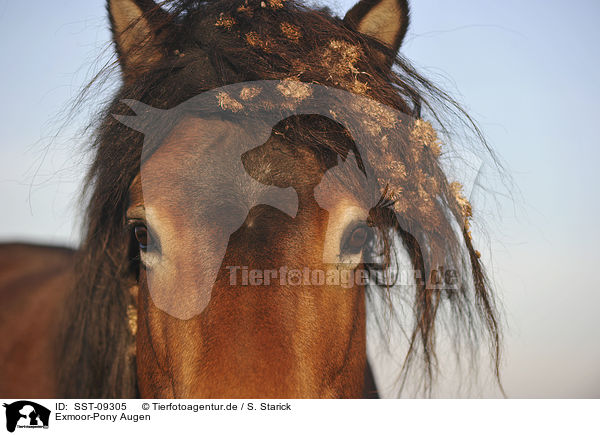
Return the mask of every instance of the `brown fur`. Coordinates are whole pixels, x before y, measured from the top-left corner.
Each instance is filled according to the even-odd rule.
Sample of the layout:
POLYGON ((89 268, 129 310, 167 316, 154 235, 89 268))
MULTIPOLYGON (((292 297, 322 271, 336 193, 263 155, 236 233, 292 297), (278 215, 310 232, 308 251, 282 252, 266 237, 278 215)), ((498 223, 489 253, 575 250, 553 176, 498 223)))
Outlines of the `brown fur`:
POLYGON ((3 334, 0 344, 0 397, 23 398, 30 397, 49 398, 58 396, 57 372, 59 368, 55 361, 55 340, 59 332, 60 320, 65 302, 65 297, 73 285, 74 251, 62 248, 16 244, 0 245, 0 330, 3 334))
MULTIPOLYGON (((237 142, 223 135, 235 128, 220 121, 184 121, 156 152, 144 163, 145 201, 160 218, 150 222, 169 222, 170 228, 156 231, 162 237, 163 256, 171 258, 173 269, 169 268, 165 280, 154 284, 179 304, 184 304, 204 289, 199 284, 211 261, 222 261, 208 306, 200 315, 188 320, 178 320, 158 309, 149 294, 145 267, 141 271, 137 344, 138 381, 141 397, 361 397, 363 390, 363 375, 366 364, 364 287, 344 288, 330 285, 300 286, 282 285, 230 286, 227 265, 246 265, 249 269, 268 270, 286 266, 291 269, 331 270, 336 266, 324 264, 322 260, 327 224, 332 222, 333 211, 327 212, 316 203, 311 186, 317 185, 327 166, 309 147, 282 143, 252 150, 260 154, 246 164, 249 173, 261 174, 265 172, 264 157, 269 157, 269 165, 276 173, 293 174, 289 181, 299 194, 297 215, 293 218, 270 206, 260 205, 240 214, 246 220, 228 239, 225 255, 213 252, 212 247, 218 242, 224 219, 236 211, 228 210, 213 219, 206 218, 204 209, 219 201, 210 195, 210 186, 241 185, 233 180, 228 180, 228 156, 236 154, 237 142), (202 173, 200 187, 195 191, 193 182, 202 173), (216 143, 206 142, 207 133, 217 138, 216 143), (182 179, 188 180, 186 189, 178 188, 182 179), (189 294, 184 291, 188 283, 193 283, 189 294), (202 197, 201 204, 193 204, 196 197, 202 197), (296 152, 300 159, 290 157, 296 152)), ((242 199, 238 206, 244 206, 241 190, 216 193, 242 199)), ((348 201, 356 201, 347 190, 348 201)), ((337 194, 339 204, 344 198, 337 194)))
MULTIPOLYGON (((136 180, 142 167, 143 135, 118 122, 111 114, 132 114, 120 101, 130 98, 160 109, 170 109, 207 90, 242 81, 295 79, 360 93, 405 114, 420 117, 422 108, 444 128, 444 112, 469 126, 471 120, 450 98, 418 74, 395 53, 407 28, 396 27, 396 37, 361 34, 360 19, 370 19, 369 8, 384 2, 363 0, 346 23, 327 11, 308 8, 292 1, 274 2, 223 0, 218 2, 168 1, 169 15, 147 0, 111 0, 112 21, 124 84, 100 118, 93 144, 94 160, 87 179, 88 208, 85 235, 76 259, 75 282, 68 299, 56 362, 61 365, 58 394, 50 386, 46 394, 73 397, 133 397, 137 395, 167 397, 356 397, 371 389, 365 386, 365 291, 378 291, 377 286, 344 291, 319 288, 232 288, 226 284, 222 267, 228 264, 257 265, 261 270, 274 263, 325 268, 321 256, 328 217, 303 185, 318 185, 318 178, 352 147, 345 132, 333 122, 316 117, 289 118, 283 139, 301 155, 306 170, 293 177, 299 199, 299 215, 293 219, 263 207, 254 208, 243 225, 231 238, 206 311, 186 321, 170 317, 154 305, 127 218, 128 206, 146 204, 148 197, 136 198, 136 180), (142 14, 129 23, 121 23, 114 9, 125 3, 136 6, 142 14), (138 307, 137 338, 131 334, 126 313, 132 303, 138 307), (333 47, 348 48, 346 54, 325 51, 333 47), (300 37, 288 29, 301 29, 300 37)), ((416 268, 427 276, 436 259, 458 258, 465 243, 473 285, 447 294, 418 284, 414 298, 414 323, 407 332, 410 339, 402 375, 405 380, 415 366, 422 368, 424 390, 429 390, 435 371, 438 316, 442 309, 450 313, 449 333, 476 346, 489 338, 496 371, 499 363, 500 333, 493 297, 466 229, 457 237, 450 226, 453 219, 462 222, 462 212, 436 159, 430 154, 417 161, 411 157, 409 145, 399 141, 390 158, 405 163, 408 175, 401 190, 407 195, 406 214, 394 213, 394 198, 384 196, 369 217, 384 239, 383 262, 369 261, 378 253, 365 251, 364 267, 372 278, 391 267, 392 237, 400 236, 416 268), (421 176, 428 176, 440 190, 441 201, 425 207, 416 187, 421 176)), ((177 165, 172 155, 160 156, 170 147, 186 147, 186 141, 168 142, 169 133, 194 138, 194 127, 177 124, 164 129, 165 139, 143 164, 177 165)), ((182 238, 180 274, 202 273, 202 260, 193 265, 184 253, 194 249, 184 244, 199 234, 198 228, 175 221, 177 231, 190 230, 189 237, 182 238)), ((161 203, 165 213, 192 201, 173 188, 170 197, 161 203)), ((347 200, 340 189, 329 197, 340 208, 347 200)), ((407 2, 399 0, 400 21, 408 24, 407 2)), ((365 172, 373 175, 383 162, 364 162, 365 172)), ((297 166, 279 162, 281 171, 297 170, 297 166)), ((260 178, 261 170, 251 164, 249 170, 260 178)), ((389 174, 381 171, 375 175, 385 180, 389 174)))

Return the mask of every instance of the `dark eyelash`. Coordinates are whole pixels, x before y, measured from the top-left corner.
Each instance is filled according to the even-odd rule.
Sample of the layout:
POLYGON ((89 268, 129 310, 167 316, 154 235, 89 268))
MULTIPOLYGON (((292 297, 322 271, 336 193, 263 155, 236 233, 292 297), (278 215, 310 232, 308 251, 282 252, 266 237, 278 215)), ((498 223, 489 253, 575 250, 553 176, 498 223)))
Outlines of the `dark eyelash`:
POLYGON ((142 225, 146 226, 146 222, 144 220, 140 219, 127 219, 125 226, 125 228, 128 233, 132 231, 135 227, 135 226, 142 225))

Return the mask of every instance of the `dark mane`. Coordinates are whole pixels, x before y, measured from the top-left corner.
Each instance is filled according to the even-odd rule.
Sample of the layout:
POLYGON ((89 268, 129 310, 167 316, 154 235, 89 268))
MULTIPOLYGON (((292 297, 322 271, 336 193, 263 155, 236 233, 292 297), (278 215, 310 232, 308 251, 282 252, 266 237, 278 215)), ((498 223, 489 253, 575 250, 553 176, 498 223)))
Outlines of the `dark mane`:
MULTIPOLYGON (((381 54, 387 50, 381 43, 351 29, 325 9, 317 10, 292 1, 267 0, 267 7, 263 7, 260 0, 221 0, 217 2, 178 0, 163 5, 175 18, 156 30, 164 35, 164 57, 152 71, 144 71, 137 80, 124 83, 99 117, 92 145, 93 161, 87 177, 85 194, 88 199, 83 242, 78 255, 77 283, 73 291, 60 345, 62 350, 60 382, 65 397, 132 397, 137 395, 134 340, 128 328, 127 307, 133 300, 128 290, 136 280, 135 248, 126 227, 127 191, 139 171, 144 136, 117 121, 112 114, 132 115, 131 110, 120 101, 128 99, 140 101, 155 108, 170 109, 205 91, 231 84, 249 81, 291 79, 342 89, 365 96, 415 118, 429 117, 445 138, 450 137, 453 124, 460 123, 482 140, 479 130, 455 101, 415 71, 405 59, 395 56, 392 71, 381 54), (341 59, 355 55, 355 65, 362 73, 357 75, 340 67, 341 59)), ((388 292, 389 280, 377 278, 384 270, 394 268, 392 239, 398 235, 411 256, 414 267, 428 276, 427 263, 449 255, 462 265, 461 254, 466 248, 467 265, 473 284, 451 292, 441 292, 419 283, 414 299, 414 322, 407 333, 410 344, 401 376, 405 379, 415 367, 422 369, 424 390, 429 392, 436 369, 436 321, 446 309, 451 315, 447 326, 452 337, 464 336, 472 346, 486 340, 489 344, 496 374, 499 379, 500 339, 499 320, 492 293, 467 227, 462 225, 465 208, 434 157, 407 164, 407 179, 419 171, 433 180, 443 202, 406 209, 406 220, 394 214, 393 203, 400 200, 392 192, 373 213, 373 220, 383 235, 383 260, 368 265, 369 273, 382 284, 371 291, 388 292), (461 233, 457 235, 452 228, 452 220, 461 224, 461 233), (444 209, 450 210, 451 219, 445 215, 444 209), (426 249, 422 240, 429 241, 426 249)), ((316 121, 292 132, 303 131, 324 148, 335 151, 344 133, 336 130, 330 135, 315 134, 333 126, 316 121)), ((407 184, 406 195, 412 195, 411 187, 407 184)))

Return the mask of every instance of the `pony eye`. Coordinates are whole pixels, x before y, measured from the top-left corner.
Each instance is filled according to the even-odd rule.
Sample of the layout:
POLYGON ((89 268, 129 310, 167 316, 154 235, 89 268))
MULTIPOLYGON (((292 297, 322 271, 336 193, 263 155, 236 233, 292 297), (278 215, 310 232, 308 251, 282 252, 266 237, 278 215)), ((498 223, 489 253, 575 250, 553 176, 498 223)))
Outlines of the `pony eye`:
POLYGON ((360 225, 354 229, 346 239, 343 245, 342 250, 343 254, 352 254, 352 255, 360 253, 368 239, 370 234, 370 228, 365 225, 360 225))
POLYGON ((142 225, 138 225, 134 227, 134 233, 136 240, 138 243, 141 250, 146 250, 148 247, 150 240, 147 228, 142 225))

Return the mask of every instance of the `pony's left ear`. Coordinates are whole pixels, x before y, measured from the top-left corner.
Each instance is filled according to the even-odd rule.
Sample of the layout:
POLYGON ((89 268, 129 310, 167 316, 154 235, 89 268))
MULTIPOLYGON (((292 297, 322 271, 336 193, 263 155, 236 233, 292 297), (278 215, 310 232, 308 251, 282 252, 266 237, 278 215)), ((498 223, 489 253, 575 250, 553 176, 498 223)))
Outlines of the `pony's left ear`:
POLYGON ((110 19, 112 32, 124 78, 127 83, 131 83, 150 70, 155 65, 164 58, 166 50, 165 42, 171 28, 172 16, 151 0, 107 0, 107 7, 110 19))
POLYGON ((388 63, 391 64, 401 45, 409 24, 409 11, 408 0, 361 0, 349 10, 344 18, 344 23, 349 27, 353 29, 376 39, 384 45, 384 55, 388 63))

